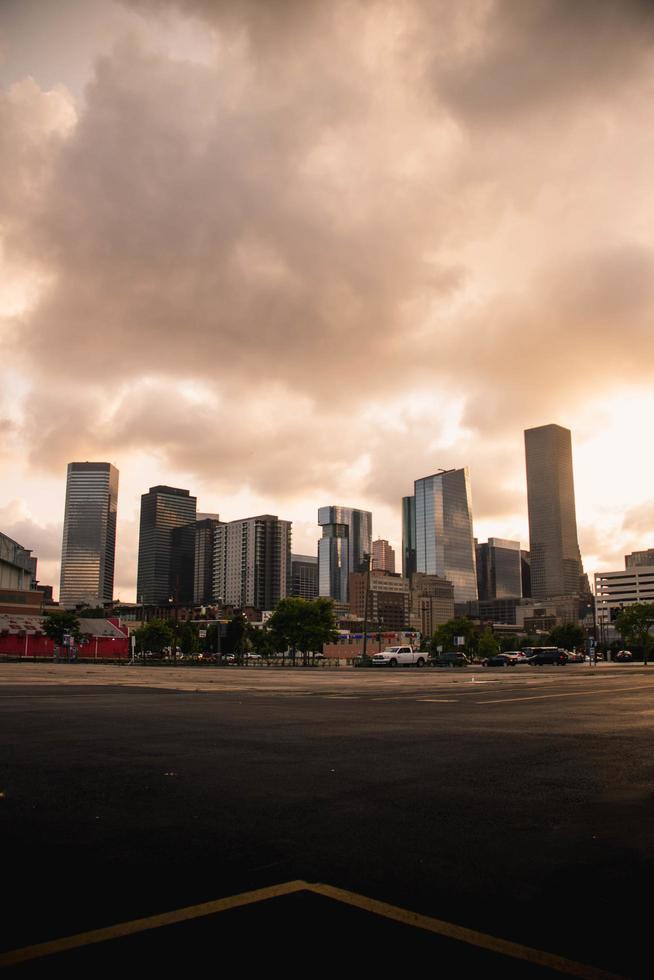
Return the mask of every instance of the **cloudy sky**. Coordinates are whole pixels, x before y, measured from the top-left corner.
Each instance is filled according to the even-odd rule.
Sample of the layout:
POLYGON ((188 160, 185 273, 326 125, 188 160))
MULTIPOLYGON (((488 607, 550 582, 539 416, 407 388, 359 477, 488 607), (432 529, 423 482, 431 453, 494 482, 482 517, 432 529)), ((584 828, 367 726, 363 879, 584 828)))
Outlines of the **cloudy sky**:
POLYGON ((654 4, 646 0, 168 0, 0 0, 0 529, 39 554, 41 580, 57 587, 66 466, 70 460, 108 460, 121 470, 116 596, 134 599, 139 495, 157 482, 186 487, 198 496, 198 508, 231 520, 267 511, 294 521, 294 552, 315 552, 317 506, 334 503, 373 510, 373 533, 400 545, 400 500, 418 478, 443 467, 470 466, 476 534, 519 538, 528 547, 523 429, 552 422, 572 428, 580 540, 586 571, 621 567, 625 551, 654 545, 653 465, 648 434, 654 414, 654 4))

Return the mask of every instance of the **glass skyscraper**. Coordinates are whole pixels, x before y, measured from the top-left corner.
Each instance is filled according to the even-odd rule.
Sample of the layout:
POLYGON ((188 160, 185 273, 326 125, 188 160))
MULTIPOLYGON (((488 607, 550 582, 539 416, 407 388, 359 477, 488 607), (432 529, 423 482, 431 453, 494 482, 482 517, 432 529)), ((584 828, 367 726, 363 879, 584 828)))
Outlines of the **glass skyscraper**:
POLYGON ((179 539, 173 539, 173 530, 195 522, 197 501, 196 497, 190 495, 188 490, 159 485, 151 488, 141 499, 137 589, 137 602, 149 605, 165 605, 171 599, 177 602, 185 600, 189 580, 191 599, 193 590, 193 531, 183 532, 179 539))
POLYGON ((364 554, 371 555, 372 545, 372 513, 356 509, 337 506, 325 506, 318 509, 318 524, 323 528, 323 535, 318 544, 318 564, 319 596, 330 597, 343 604, 348 601, 349 574, 365 569, 364 554))
POLYGON ((415 481, 415 523, 416 571, 439 576, 453 583, 455 602, 472 601, 478 599, 469 474, 467 468, 443 471, 415 481))
POLYGON ((582 587, 581 578, 583 572, 577 534, 571 439, 571 431, 556 424, 551 424, 525 430, 525 447, 530 541, 531 595, 536 599, 579 594, 582 587))
POLYGON ((490 538, 487 543, 476 543, 478 595, 480 601, 501 598, 522 597, 522 576, 520 542, 496 538, 490 538))
POLYGON ((112 464, 104 462, 74 462, 68 464, 63 536, 59 602, 64 606, 72 607, 83 604, 95 606, 110 602, 113 598, 117 505, 119 472, 112 464))
POLYGON ((416 529, 415 496, 413 495, 402 497, 402 560, 403 576, 410 579, 412 574, 417 571, 416 564, 416 529))

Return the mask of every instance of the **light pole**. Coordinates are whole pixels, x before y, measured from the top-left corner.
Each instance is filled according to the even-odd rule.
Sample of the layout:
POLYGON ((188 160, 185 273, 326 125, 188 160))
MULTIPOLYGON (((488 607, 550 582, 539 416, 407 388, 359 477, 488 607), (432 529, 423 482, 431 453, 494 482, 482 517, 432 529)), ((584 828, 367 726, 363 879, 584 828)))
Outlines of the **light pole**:
POLYGON ((371 555, 364 552, 363 557, 365 565, 364 578, 364 616, 363 639, 362 662, 368 661, 367 650, 368 601, 370 570, 370 563, 371 555))

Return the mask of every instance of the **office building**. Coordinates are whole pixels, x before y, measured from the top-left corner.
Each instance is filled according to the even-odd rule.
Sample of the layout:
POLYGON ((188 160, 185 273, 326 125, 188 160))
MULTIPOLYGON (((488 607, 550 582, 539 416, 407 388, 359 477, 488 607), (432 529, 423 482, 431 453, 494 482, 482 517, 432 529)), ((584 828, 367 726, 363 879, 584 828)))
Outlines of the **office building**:
POLYGON ((415 495, 402 497, 402 572, 403 576, 410 579, 412 575, 416 570, 416 538, 415 495))
POLYGON ((648 565, 634 564, 621 571, 595 573, 595 585, 596 620, 600 642, 608 642, 618 637, 614 624, 623 607, 638 603, 654 603, 654 560, 648 565))
POLYGON ((521 549, 520 555, 521 557, 521 579, 522 597, 531 597, 531 568, 530 555, 529 551, 521 549))
POLYGON ((282 520, 273 515, 261 515, 253 518, 234 521, 216 526, 214 535, 213 601, 240 608, 249 607, 263 611, 273 610, 279 601, 289 595, 291 584, 291 522, 282 520))
MULTIPOLYGON (((173 541, 173 530, 194 523, 196 519, 197 499, 188 490, 160 485, 151 488, 141 499, 137 589, 137 602, 152 606, 162 606, 170 601, 177 605, 182 603, 182 594, 188 595, 190 532, 185 531, 173 541)), ((193 581, 192 558, 189 581, 193 581)))
POLYGON ((37 615, 41 613, 44 600, 43 592, 39 588, 36 580, 37 570, 37 559, 32 555, 31 550, 24 547, 0 531, 0 613, 12 614, 37 615))
POLYGON ((388 571, 395 574, 395 552, 387 540, 382 539, 378 539, 372 542, 372 562, 371 567, 376 570, 388 571))
POLYGON ((583 572, 577 534, 572 457, 571 431, 560 426, 552 424, 525 430, 525 443, 530 543, 531 585, 532 596, 537 599, 578 594, 583 590, 582 579, 583 572))
POLYGON ((337 506, 320 507, 318 513, 318 524, 322 527, 323 537, 318 541, 319 596, 330 597, 345 604, 349 599, 349 574, 365 569, 372 546, 372 513, 356 509, 337 506))
POLYGON ((119 472, 112 464, 105 462, 74 462, 68 464, 64 520, 59 601, 62 606, 73 607, 81 605, 97 606, 112 602, 113 597, 117 506, 119 472))
POLYGON ((635 568, 641 566, 654 566, 654 547, 646 550, 637 551, 625 556, 625 569, 635 568))
POLYGON ((318 597, 318 556, 311 556, 291 554, 291 586, 290 595, 312 601, 318 597))
POLYGON ((366 610, 366 581, 368 586, 367 618, 372 627, 389 630, 400 630, 408 628, 410 606, 409 581, 400 575, 381 570, 372 570, 369 574, 363 571, 351 573, 349 586, 350 596, 350 610, 353 617, 364 618, 366 610))
POLYGON ((437 575, 453 583, 455 603, 477 600, 477 587, 476 568, 469 475, 467 468, 439 472, 430 476, 415 481, 415 523, 416 571, 432 575, 437 575))
POLYGON ((491 538, 485 543, 476 543, 476 558, 478 593, 479 600, 485 600, 509 597, 522 597, 522 576, 520 542, 496 538, 491 538))
POLYGON ((414 629, 419 630, 423 636, 431 636, 438 626, 454 618, 454 588, 451 582, 436 575, 415 572, 410 579, 410 626, 414 629))
POLYGON ((193 596, 192 600, 195 605, 206 605, 211 603, 213 598, 213 573, 214 559, 215 529, 223 524, 217 514, 198 514, 198 520, 192 525, 194 540, 193 589, 193 596))

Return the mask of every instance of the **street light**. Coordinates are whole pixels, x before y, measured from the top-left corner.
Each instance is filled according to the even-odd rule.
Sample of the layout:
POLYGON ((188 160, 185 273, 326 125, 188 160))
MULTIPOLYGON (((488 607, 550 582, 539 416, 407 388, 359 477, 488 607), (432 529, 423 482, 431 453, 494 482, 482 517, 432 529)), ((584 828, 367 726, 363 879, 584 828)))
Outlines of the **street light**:
POLYGON ((364 615, 363 638, 362 663, 368 660, 367 652, 368 598, 369 590, 370 568, 370 563, 371 555, 364 552, 363 557, 365 566, 364 579, 364 615))

